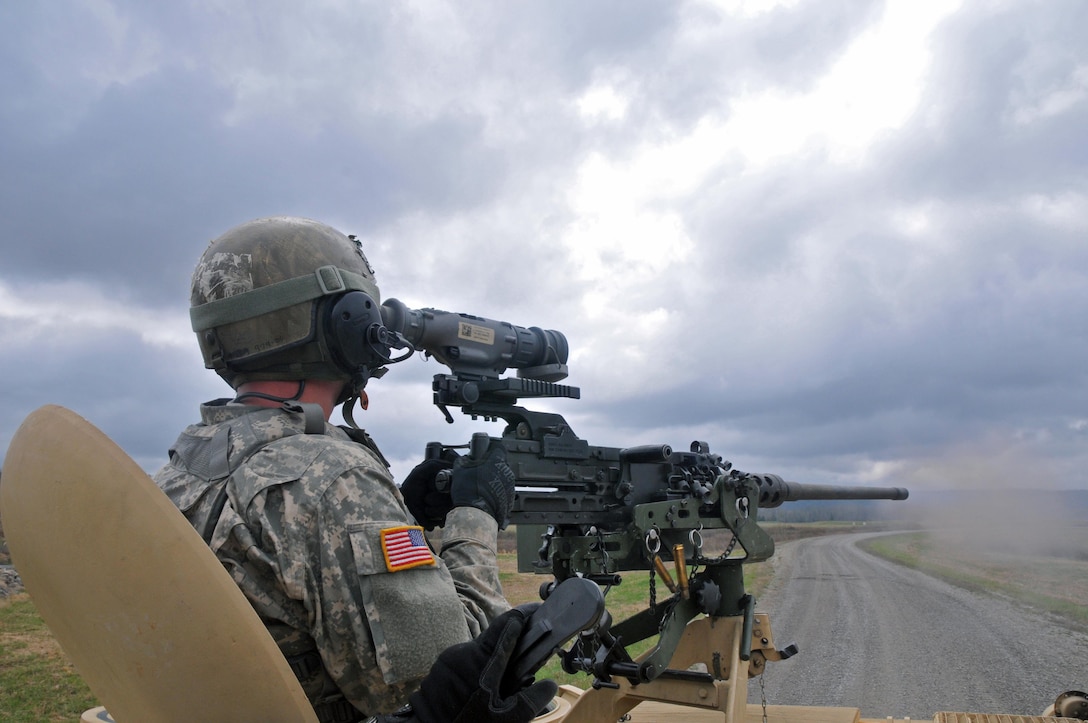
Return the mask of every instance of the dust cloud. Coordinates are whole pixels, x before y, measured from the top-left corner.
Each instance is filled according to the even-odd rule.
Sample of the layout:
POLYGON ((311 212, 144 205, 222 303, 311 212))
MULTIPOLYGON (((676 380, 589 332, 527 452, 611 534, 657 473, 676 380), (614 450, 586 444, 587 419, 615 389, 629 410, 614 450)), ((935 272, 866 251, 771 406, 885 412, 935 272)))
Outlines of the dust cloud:
POLYGON ((1019 446, 978 445, 970 449, 961 449, 943 458, 930 460, 897 477, 895 483, 911 489, 910 505, 902 511, 909 520, 966 553, 984 555, 988 553, 1032 557, 1056 557, 1088 561, 1085 539, 1088 533, 1088 490, 1062 489, 1063 480, 1056 477, 1046 460, 1030 460, 1019 446))

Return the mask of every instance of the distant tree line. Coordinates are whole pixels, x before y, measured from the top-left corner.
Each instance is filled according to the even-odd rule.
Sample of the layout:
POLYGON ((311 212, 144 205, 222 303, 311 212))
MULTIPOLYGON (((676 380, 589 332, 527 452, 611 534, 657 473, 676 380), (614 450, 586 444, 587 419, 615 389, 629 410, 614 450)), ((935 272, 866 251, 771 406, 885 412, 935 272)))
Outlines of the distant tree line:
POLYGON ((884 501, 864 500, 833 500, 827 501, 807 500, 795 502, 787 502, 776 508, 763 509, 759 510, 759 519, 763 521, 798 523, 835 521, 848 522, 872 521, 896 519, 895 510, 884 501))

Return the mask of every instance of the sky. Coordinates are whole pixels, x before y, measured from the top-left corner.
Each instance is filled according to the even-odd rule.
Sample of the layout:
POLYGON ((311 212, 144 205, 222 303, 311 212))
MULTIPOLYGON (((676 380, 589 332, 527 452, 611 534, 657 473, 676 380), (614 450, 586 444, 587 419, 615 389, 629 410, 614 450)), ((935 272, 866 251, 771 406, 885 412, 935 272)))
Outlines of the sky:
MULTIPOLYGON (((269 215, 308 216, 360 237, 385 299, 561 331, 571 344, 569 384, 581 388, 580 400, 524 400, 524 406, 559 412, 590 444, 615 447, 703 440, 739 469, 821 484, 1088 489, 1088 43, 1088 5, 1080 1, 650 0, 475 2, 61 0, 0 5, 0 455, 25 416, 45 403, 68 406, 103 430, 150 472, 203 402, 232 392, 201 360, 188 318, 189 276, 209 241, 239 223, 269 215)), ((369 384, 370 410, 355 417, 375 437, 401 479, 432 441, 464 443, 475 430, 500 435, 501 424, 445 419, 431 404, 430 378, 446 368, 414 357, 369 384)))

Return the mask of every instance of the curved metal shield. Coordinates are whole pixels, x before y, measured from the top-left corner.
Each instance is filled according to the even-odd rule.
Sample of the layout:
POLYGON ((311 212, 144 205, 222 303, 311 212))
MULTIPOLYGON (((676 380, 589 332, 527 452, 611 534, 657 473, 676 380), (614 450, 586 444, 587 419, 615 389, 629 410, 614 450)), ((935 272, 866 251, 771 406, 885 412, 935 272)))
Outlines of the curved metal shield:
POLYGON ((116 721, 318 721, 300 686, 263 624, 217 559, 184 518, 141 468, 103 433, 67 408, 46 405, 28 416, 14 436, 5 459, 0 486, 0 511, 13 561, 37 609, 96 696, 116 721))

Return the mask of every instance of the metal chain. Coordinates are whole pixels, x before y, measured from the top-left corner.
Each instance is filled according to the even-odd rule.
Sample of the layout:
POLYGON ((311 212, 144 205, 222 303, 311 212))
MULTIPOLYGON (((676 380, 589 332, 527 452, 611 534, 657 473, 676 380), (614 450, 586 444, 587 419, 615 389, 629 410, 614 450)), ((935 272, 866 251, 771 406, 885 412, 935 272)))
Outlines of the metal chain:
POLYGON ((767 670, 765 665, 763 672, 759 675, 762 710, 762 722, 767 723, 768 719, 767 714, 767 700, 765 690, 765 677, 767 670))
POLYGON ((649 573, 649 609, 652 615, 656 612, 656 579, 655 568, 651 565, 649 573))
POLYGON ((722 562, 728 558, 735 548, 738 542, 736 534, 734 533, 724 552, 716 558, 707 558, 703 557, 697 552, 693 557, 693 565, 697 562, 706 565, 711 565, 722 562))
POLYGON ((601 574, 609 574, 609 565, 610 557, 607 551, 603 534, 599 529, 596 530, 598 547, 601 553, 601 574))
POLYGON ((738 540, 738 536, 734 533, 725 551, 721 557, 721 559, 728 558, 734 549, 736 545, 738 540))
MULTIPOLYGON (((656 556, 660 549, 660 534, 658 528, 655 526, 646 532, 644 539, 644 544, 652 560, 656 556)), ((656 582, 655 567, 651 563, 649 573, 649 609, 652 615, 655 613, 656 605, 656 582)))

